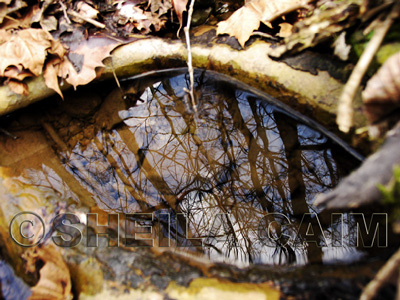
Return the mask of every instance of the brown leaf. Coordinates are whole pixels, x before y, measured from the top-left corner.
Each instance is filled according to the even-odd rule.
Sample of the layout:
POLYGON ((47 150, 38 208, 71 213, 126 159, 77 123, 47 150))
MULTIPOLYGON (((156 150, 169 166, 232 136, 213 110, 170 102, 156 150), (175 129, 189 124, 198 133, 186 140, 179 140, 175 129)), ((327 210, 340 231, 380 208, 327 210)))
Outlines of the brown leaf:
POLYGON ((37 272, 37 266, 43 264, 43 267, 39 270, 40 278, 37 284, 31 288, 32 294, 28 300, 61 300, 72 299, 71 290, 71 285, 70 272, 61 255, 53 245, 42 247, 29 248, 23 255, 23 257, 26 262, 26 269, 31 273, 37 272))
POLYGON ((10 31, 0 30, 0 45, 1 45, 6 42, 11 38, 11 33, 10 31))
POLYGON ((57 30, 58 23, 57 19, 53 16, 47 16, 43 18, 39 21, 39 22, 42 29, 50 32, 51 31, 57 30))
POLYGON ((335 41, 333 45, 334 47, 334 55, 338 57, 342 60, 344 61, 348 60, 351 49, 351 45, 347 45, 346 42, 345 38, 346 36, 346 32, 342 32, 339 36, 335 41))
POLYGON ((6 18, 4 19, 2 25, 1 23, 0 29, 8 30, 11 29, 26 29, 31 27, 31 21, 32 17, 40 11, 39 5, 37 4, 35 5, 29 6, 29 10, 28 8, 24 13, 18 12, 22 15, 18 19, 12 18, 6 18))
POLYGON ((218 24, 217 34, 222 34, 226 33, 237 38, 241 46, 244 47, 245 42, 247 41, 254 30, 260 26, 260 21, 261 17, 259 13, 251 7, 245 6, 240 9, 234 12, 231 16, 227 21, 223 21, 218 24))
POLYGON ((292 33, 293 25, 290 24, 286 22, 279 24, 280 28, 279 36, 285 38, 285 37, 289 37, 292 33))
POLYGON ((186 11, 186 7, 188 2, 188 0, 172 0, 172 3, 177 16, 180 23, 180 26, 182 26, 183 12, 186 11))
POLYGON ((52 89, 58 93, 62 98, 64 98, 59 86, 58 79, 59 66, 60 62, 60 58, 56 58, 49 61, 47 62, 44 70, 43 75, 45 82, 46 86, 52 89))
POLYGON ((151 3, 151 11, 154 15, 158 10, 158 16, 160 16, 168 12, 169 10, 172 6, 172 4, 170 0, 163 0, 165 1, 159 0, 152 0, 151 3))
POLYGON ((79 14, 88 18, 92 19, 96 19, 99 12, 99 11, 94 8, 88 4, 82 1, 79 1, 79 2, 75 4, 79 14))
POLYGON ((242 47, 249 38, 252 32, 259 27, 261 21, 262 22, 268 25, 270 21, 272 21, 278 17, 300 8, 311 0, 254 0, 248 2, 241 8, 233 13, 229 19, 218 24, 217 34, 222 34, 226 33, 237 38, 242 47))
MULTIPOLYGON (((0 62, 0 76, 4 76, 4 73, 7 67, 11 66, 22 67, 31 71, 36 76, 40 75, 42 71, 45 58, 46 58, 47 50, 52 47, 53 38, 49 33, 41 29, 25 29, 27 30, 22 30, 15 33, 11 34, 10 39, 0 45, 0 57, 2 58, 0 62)), ((7 34, 0 30, 0 38, 7 34)))
POLYGON ((19 94, 25 96, 26 96, 29 94, 29 90, 27 84, 24 83, 19 81, 10 80, 7 85, 14 93, 19 94))
POLYGON ((64 58, 59 68, 58 76, 65 78, 67 82, 74 86, 75 89, 79 85, 84 85, 90 82, 97 77, 96 68, 105 66, 102 62, 106 57, 110 56, 110 52, 116 47, 121 44, 118 40, 101 37, 91 37, 86 40, 77 41, 77 42, 69 45, 70 50, 68 58, 64 58))
POLYGON ((21 70, 14 66, 11 66, 6 69, 4 73, 4 76, 8 78, 16 79, 20 81, 21 81, 28 77, 32 77, 34 76, 30 71, 26 70, 21 70))
POLYGON ((360 12, 359 8, 356 4, 357 1, 329 1, 329 9, 315 9, 312 15, 294 24, 293 33, 280 45, 272 47, 271 48, 268 54, 274 57, 279 57, 286 53, 296 53, 325 41, 330 38, 335 34, 353 25, 356 20, 360 17, 360 12))
POLYGON ((22 8, 26 7, 27 5, 27 3, 26 2, 22 0, 18 0, 10 1, 6 0, 8 1, 0 1, 0 23, 2 23, 5 17, 8 15, 18 11, 22 8))
POLYGON ((48 49, 48 53, 53 54, 59 57, 59 58, 63 58, 66 53, 66 50, 60 41, 61 40, 54 40, 52 43, 51 47, 52 48, 48 49))
POLYGON ((392 56, 386 61, 375 75, 369 80, 365 89, 362 94, 365 108, 365 112, 370 123, 373 123, 381 120, 392 112, 400 107, 400 51, 392 56))

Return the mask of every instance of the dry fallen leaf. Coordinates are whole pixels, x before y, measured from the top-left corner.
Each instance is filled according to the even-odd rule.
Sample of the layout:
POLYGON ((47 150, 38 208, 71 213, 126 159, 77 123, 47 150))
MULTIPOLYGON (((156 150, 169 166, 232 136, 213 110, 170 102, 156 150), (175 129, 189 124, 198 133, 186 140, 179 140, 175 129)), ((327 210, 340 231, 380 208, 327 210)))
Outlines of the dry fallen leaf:
POLYGON ((392 56, 386 61, 375 75, 369 80, 365 89, 362 94, 365 108, 365 112, 370 123, 373 123, 381 120, 392 112, 400 107, 400 51, 392 56))
POLYGON ((0 29, 0 40, 5 36, 9 36, 9 39, 0 45, 0 57, 2 58, 0 62, 0 76, 5 76, 4 74, 8 66, 14 66, 22 70, 23 68, 32 72, 35 76, 39 76, 41 74, 48 49, 52 48, 53 38, 49 33, 41 29, 26 29, 10 34, 0 29))
POLYGON ((292 34, 293 25, 289 23, 285 22, 278 25, 280 26, 279 36, 283 38, 288 37, 292 34))
POLYGON ((62 98, 64 98, 59 86, 58 79, 59 66, 61 62, 61 58, 55 58, 47 62, 47 63, 43 73, 43 75, 45 82, 46 86, 52 89, 58 93, 62 98))
MULTIPOLYGON (((0 55, 2 59, 0 62, 0 76, 12 79, 7 81, 9 88, 14 92, 26 96, 29 92, 26 84, 20 82, 28 77, 37 76, 42 74, 45 62, 48 56, 57 58, 61 60, 67 52, 59 40, 53 40, 52 36, 47 31, 40 29, 26 29, 11 33, 10 31, 0 30, 0 55)), ((59 93, 61 93, 58 86, 57 78, 50 76, 56 71, 49 66, 46 67, 45 82, 49 87, 54 89, 59 93), (57 81, 57 87, 55 84, 57 81)))
POLYGON ((30 28, 31 24, 32 17, 40 11, 39 5, 37 3, 36 5, 32 5, 28 7, 30 8, 25 8, 24 12, 17 12, 21 15, 18 19, 12 18, 4 18, 4 19, 0 26, 0 29, 8 30, 9 29, 25 29, 30 28))
POLYGON ((300 8, 307 4, 311 0, 254 0, 247 2, 244 6, 233 13, 230 18, 225 21, 218 23, 217 34, 228 34, 237 38, 242 47, 249 38, 252 32, 260 26, 260 22, 270 25, 269 21, 272 21, 278 17, 300 8))
POLYGON ((31 273, 38 272, 37 267, 41 262, 43 265, 39 271, 40 277, 38 282, 35 286, 31 288, 32 294, 29 298, 29 300, 63 300, 72 299, 70 272, 61 255, 53 245, 42 247, 29 248, 23 255, 23 257, 26 262, 26 270, 31 273))
POLYGON ((311 16, 299 21, 294 24, 293 32, 290 36, 285 38, 284 42, 280 45, 275 45, 269 50, 269 55, 275 57, 280 57, 284 54, 292 53, 296 53, 325 41, 330 38, 335 34, 353 25, 358 18, 362 16, 360 13, 361 9, 357 0, 353 0, 349 1, 329 1, 329 9, 322 9, 318 8, 314 10, 311 16))
POLYGON ((177 16, 180 23, 180 26, 182 26, 183 18, 183 12, 186 11, 186 7, 188 2, 188 0, 172 0, 173 6, 177 16))
POLYGON ((334 55, 338 57, 342 60, 344 61, 348 60, 351 48, 351 45, 347 45, 346 42, 345 38, 346 36, 346 32, 342 32, 336 40, 333 45, 334 47, 334 55))
POLYGON ((6 0, 8 1, 0 1, 0 23, 2 23, 6 16, 13 13, 18 11, 22 8, 26 7, 27 5, 27 3, 26 2, 22 0, 18 0, 10 1, 6 0))
POLYGON ((90 38, 82 40, 69 44, 70 50, 68 57, 65 57, 61 62, 58 72, 58 76, 66 79, 69 84, 73 85, 75 89, 79 85, 84 85, 90 82, 97 77, 96 68, 105 66, 102 62, 106 57, 110 56, 110 52, 119 45, 122 43, 118 41, 119 40, 102 37, 90 37, 90 38))
POLYGON ((7 84, 8 86, 13 92, 21 95, 26 96, 29 94, 29 90, 27 84, 25 84, 25 83, 13 80, 9 80, 7 84))
POLYGON ((3 4, 9 5, 10 4, 12 0, 0 0, 0 3, 5 3, 3 4))
POLYGON ((77 2, 75 5, 78 10, 78 13, 81 15, 91 19, 96 19, 99 12, 99 11, 94 8, 90 5, 82 1, 77 2))
POLYGON ((11 66, 6 69, 4 73, 4 76, 8 78, 15 79, 21 81, 28 77, 33 77, 33 74, 28 70, 21 70, 14 66, 11 66))
POLYGON ((250 6, 245 6, 234 12, 231 16, 227 21, 223 21, 218 24, 217 34, 222 34, 226 33, 237 38, 241 46, 244 47, 245 42, 248 40, 252 32, 260 26, 260 14, 250 6))

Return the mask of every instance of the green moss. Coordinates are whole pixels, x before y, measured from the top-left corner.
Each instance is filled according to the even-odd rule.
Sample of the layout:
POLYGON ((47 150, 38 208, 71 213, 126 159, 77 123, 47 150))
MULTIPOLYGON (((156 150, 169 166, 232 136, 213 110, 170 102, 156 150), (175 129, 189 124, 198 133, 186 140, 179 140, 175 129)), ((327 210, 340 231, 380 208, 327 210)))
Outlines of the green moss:
POLYGON ((378 184, 377 187, 382 194, 383 199, 382 200, 384 204, 390 208, 390 212, 389 217, 391 222, 394 222, 400 218, 400 166, 396 164, 393 168, 393 176, 387 185, 378 184))
POLYGON ((400 42, 394 42, 396 43, 392 43, 384 45, 380 48, 376 55, 376 61, 381 65, 390 57, 396 53, 400 51, 400 42))

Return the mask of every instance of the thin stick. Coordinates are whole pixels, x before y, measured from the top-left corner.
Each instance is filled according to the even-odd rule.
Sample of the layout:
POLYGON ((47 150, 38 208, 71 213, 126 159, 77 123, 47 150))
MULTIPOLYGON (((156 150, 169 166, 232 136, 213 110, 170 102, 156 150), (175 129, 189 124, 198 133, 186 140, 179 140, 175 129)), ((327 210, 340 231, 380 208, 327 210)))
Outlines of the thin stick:
POLYGON ((67 11, 67 13, 74 17, 79 18, 97 27, 102 28, 102 29, 106 27, 105 25, 95 20, 82 15, 72 10, 67 11))
POLYGON ((68 16, 67 11, 67 9, 65 5, 62 1, 59 1, 59 5, 60 4, 65 18, 68 24, 71 24, 72 23, 68 16))
POLYGON ((114 78, 117 84, 118 88, 122 91, 120 84, 120 83, 117 76, 115 72, 114 65, 113 67, 112 55, 111 58, 111 66, 114 78))
POLYGON ((0 132, 14 139, 14 140, 18 138, 18 137, 14 135, 8 131, 2 128, 0 128, 0 132))
POLYGON ((188 67, 190 82, 190 89, 189 94, 191 99, 192 107, 194 111, 195 117, 197 120, 197 108, 196 101, 194 97, 194 73, 192 63, 192 57, 189 32, 193 11, 195 0, 191 0, 188 13, 187 25, 184 29, 186 43, 187 47, 188 55, 187 63, 188 67))
MULTIPOLYGON (((364 51, 346 84, 339 100, 337 117, 336 121, 340 130, 347 133, 350 129, 352 125, 353 113, 353 108, 352 103, 364 75, 381 44, 385 36, 394 20, 398 15, 400 5, 398 2, 393 8, 391 12, 383 22, 375 29, 375 33, 364 51)), ((386 13, 382 13, 378 18, 383 18, 386 13)))
POLYGON ((376 295, 381 286, 386 283, 399 267, 400 263, 400 248, 385 264, 379 271, 375 277, 366 287, 360 297, 360 300, 369 300, 373 299, 376 295))

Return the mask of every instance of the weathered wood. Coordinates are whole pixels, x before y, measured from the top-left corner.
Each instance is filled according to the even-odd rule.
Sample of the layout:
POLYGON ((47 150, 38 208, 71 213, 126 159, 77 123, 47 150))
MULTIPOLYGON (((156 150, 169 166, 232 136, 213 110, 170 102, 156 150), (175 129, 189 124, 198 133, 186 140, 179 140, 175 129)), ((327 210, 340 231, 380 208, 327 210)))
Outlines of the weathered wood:
MULTIPOLYGON (((237 50, 229 45, 222 43, 210 43, 214 35, 210 35, 203 39, 196 38, 192 44, 193 67, 213 70, 233 77, 261 90, 266 92, 300 112, 304 113, 325 125, 333 125, 336 114, 337 100, 341 92, 343 85, 340 81, 334 78, 326 71, 319 70, 313 73, 293 68, 283 62, 271 59, 267 54, 271 51, 270 44, 259 39, 243 50, 237 50)), ((111 57, 104 61, 105 67, 99 80, 109 79, 113 78, 113 69, 119 78, 135 75, 150 71, 186 66, 186 59, 187 53, 184 43, 160 38, 148 38, 127 44, 114 50, 111 57)), ((0 115, 4 115, 54 94, 54 91, 46 87, 42 76, 28 82, 30 93, 27 97, 15 94, 6 86, 0 87, 0 115)), ((365 120, 361 112, 361 98, 358 94, 358 111, 356 127, 364 126, 365 120)), ((71 86, 63 85, 62 91, 71 86)))
POLYGON ((387 138, 381 149, 371 156, 355 171, 347 177, 333 190, 326 194, 320 194, 313 203, 319 207, 323 207, 327 209, 338 209, 342 210, 346 209, 355 208, 381 202, 382 196, 376 185, 380 184, 387 185, 391 179, 393 172, 393 166, 400 163, 400 154, 399 150, 400 140, 400 122, 398 125, 388 133, 387 138))

